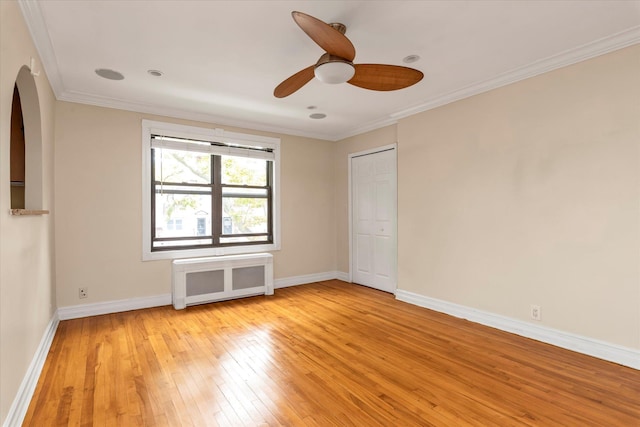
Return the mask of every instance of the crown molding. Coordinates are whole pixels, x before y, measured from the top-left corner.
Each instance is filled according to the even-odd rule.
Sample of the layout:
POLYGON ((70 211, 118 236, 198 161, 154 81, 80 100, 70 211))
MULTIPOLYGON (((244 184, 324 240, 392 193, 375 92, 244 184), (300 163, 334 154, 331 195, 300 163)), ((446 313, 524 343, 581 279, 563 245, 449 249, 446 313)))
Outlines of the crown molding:
POLYGON ((295 129, 266 125, 256 122, 239 120, 221 116, 159 106, 150 104, 134 102, 120 99, 98 96, 75 91, 66 91, 60 95, 57 100, 78 103, 141 113, 180 119, 190 120, 257 131, 295 136, 332 141, 336 141, 331 134, 307 132, 295 129))
POLYGON ((403 118, 436 108, 456 101, 476 95, 551 71, 571 65, 602 55, 640 43, 640 25, 626 30, 540 60, 504 73, 497 76, 436 97, 425 102, 389 115, 378 120, 338 136, 338 141, 343 139, 393 124, 403 118))
POLYGON ((398 119, 394 117, 387 117, 369 122, 350 131, 334 136, 333 141, 341 141, 350 137, 363 134, 367 132, 376 130, 387 126, 394 125, 398 123, 398 119))
POLYGON ((127 100, 118 99, 98 96, 65 89, 53 47, 40 6, 38 1, 17 0, 27 26, 39 55, 51 87, 57 100, 117 109, 181 119, 198 121, 259 131, 333 141, 337 140, 331 134, 308 132, 283 127, 271 126, 248 121, 237 120, 214 115, 158 106, 150 104, 132 102, 127 100))
POLYGON ((562 52, 501 74, 493 78, 470 85, 448 93, 426 102, 390 115, 393 119, 399 119, 425 111, 485 92, 561 68, 640 43, 640 25, 629 29, 562 52))
POLYGON ((38 1, 18 0, 18 4, 25 20, 28 29, 39 56, 53 92, 57 100, 64 92, 64 86, 53 47, 41 9, 38 1))
POLYGON ((341 133, 316 133, 240 120, 203 113, 198 113, 190 111, 97 96, 71 91, 65 89, 49 34, 38 1, 18 0, 19 5, 56 98, 60 100, 136 112, 237 127, 253 130, 333 141, 337 141, 397 123, 400 119, 535 76, 640 43, 640 25, 540 60, 504 73, 497 76, 441 95, 411 107, 358 126, 347 132, 341 133))

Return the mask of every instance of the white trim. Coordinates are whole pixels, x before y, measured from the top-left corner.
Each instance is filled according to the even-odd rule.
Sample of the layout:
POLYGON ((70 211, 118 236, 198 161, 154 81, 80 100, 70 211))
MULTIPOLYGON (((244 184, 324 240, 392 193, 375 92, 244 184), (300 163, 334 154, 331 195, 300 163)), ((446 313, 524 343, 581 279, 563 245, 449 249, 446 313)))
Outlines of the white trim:
POLYGON ((18 4, 20 8, 26 24, 39 55, 48 80, 53 91, 58 100, 66 92, 64 86, 55 54, 42 13, 39 2, 35 1, 18 0, 18 4))
POLYGON ((636 44, 640 42, 640 26, 632 28, 581 46, 551 56, 501 74, 490 79, 464 87, 408 109, 390 115, 394 120, 406 117, 482 93, 561 68, 565 67, 617 50, 636 44))
POLYGON ((337 270, 335 279, 340 280, 346 282, 351 282, 350 273, 348 272, 344 272, 338 271, 337 270))
POLYGON ((373 120, 347 132, 338 135, 332 138, 332 140, 337 141, 341 141, 350 137, 359 135, 379 129, 385 127, 398 124, 399 118, 395 118, 393 115, 396 113, 391 113, 388 117, 384 117, 373 120))
MULTIPOLYGON (((172 297, 170 293, 160 295, 102 302, 61 307, 57 309, 57 317, 61 320, 66 320, 133 310, 170 305, 172 304, 172 297)), ((347 273, 334 271, 319 273, 277 279, 273 280, 275 289, 298 285, 330 280, 336 279, 343 280, 347 273)))
POLYGON ((441 95, 407 109, 391 114, 342 134, 336 136, 336 140, 340 140, 380 128, 395 123, 400 119, 426 111, 466 98, 561 68, 640 43, 640 26, 636 26, 620 32, 551 56, 501 74, 497 76, 441 95))
POLYGON ((179 138, 186 138, 195 139, 203 141, 216 142, 243 143, 250 146, 256 145, 260 145, 264 148, 278 149, 280 144, 280 138, 269 137, 265 136, 227 131, 220 128, 209 128, 178 124, 169 122, 165 122, 143 119, 142 122, 143 127, 148 127, 151 133, 160 134, 164 136, 169 136, 179 138))
MULTIPOLYGON (((179 141, 153 137, 151 140, 151 148, 157 148, 193 152, 201 154, 207 154, 233 156, 260 159, 273 161, 275 158, 275 154, 271 152, 252 149, 235 147, 229 145, 223 146, 219 146, 208 144, 197 144, 190 141, 179 141)), ((225 143, 233 144, 225 139, 225 143)))
POLYGON ((248 130, 266 132, 311 138, 330 141, 338 141, 332 134, 312 132, 280 126, 276 126, 245 120, 234 119, 230 117, 191 111, 164 106, 152 105, 146 103, 89 94, 77 91, 66 91, 57 97, 58 100, 121 110, 160 116, 177 119, 182 119, 208 123, 214 123, 225 126, 247 129, 248 130))
POLYGON ((408 109, 382 117, 342 134, 328 133, 318 133, 240 120, 219 116, 125 100, 92 95, 76 91, 65 90, 55 54, 41 11, 39 1, 17 0, 34 43, 41 59, 52 88, 58 100, 163 116, 207 122, 256 130, 327 140, 336 141, 396 123, 398 119, 427 110, 531 77, 627 47, 640 42, 640 25, 537 61, 495 77, 440 96, 436 98, 408 109))
POLYGON ((34 355, 7 415, 3 423, 3 427, 16 427, 21 426, 36 388, 38 380, 40 376, 59 323, 59 318, 56 311, 45 329, 43 336, 38 346, 34 355))
POLYGON ((142 196, 142 261, 168 259, 191 258, 266 252, 281 250, 281 238, 280 163, 281 155, 280 144, 281 140, 277 138, 226 131, 218 128, 206 128, 142 119, 142 174, 141 178, 142 196), (151 252, 151 231, 150 214, 151 210, 150 177, 151 169, 150 160, 151 134, 160 134, 174 137, 196 139, 206 141, 239 142, 245 145, 252 145, 272 149, 274 154, 272 195, 274 216, 273 221, 273 243, 269 244, 223 247, 183 250, 160 251, 156 252, 151 252))
POLYGON ((162 306, 171 305, 172 301, 171 294, 169 293, 154 296, 142 297, 87 304, 62 307, 58 308, 58 316, 60 320, 66 320, 86 317, 134 310, 162 306))
POLYGON ((587 337, 542 326, 449 302, 398 289, 396 293, 396 299, 402 301, 484 325, 577 352, 640 370, 640 350, 625 347, 587 337))
POLYGON ((318 282, 332 280, 337 278, 339 272, 333 271, 330 272, 318 273, 290 277, 278 279, 274 280, 274 288, 277 289, 294 286, 318 282))
MULTIPOLYGON (((347 274, 347 279, 341 279, 351 283, 353 280, 353 259, 352 255, 353 249, 352 227, 353 219, 352 180, 352 170, 351 166, 353 158, 391 150, 395 150, 396 157, 395 174, 396 188, 397 186, 397 162, 398 156, 397 154, 398 144, 396 143, 386 145, 349 154, 347 159, 348 161, 348 231, 349 253, 349 272, 347 274)), ((398 232, 397 228, 398 216, 397 207, 397 187, 396 190, 395 224, 396 229, 395 234, 396 240, 395 244, 396 252, 395 279, 396 284, 394 286, 397 290, 397 248, 398 250, 397 237, 398 232)))
POLYGON ((391 143, 393 144, 389 144, 361 151, 348 154, 349 159, 366 155, 375 154, 381 152, 392 150, 397 150, 397 143, 391 143))

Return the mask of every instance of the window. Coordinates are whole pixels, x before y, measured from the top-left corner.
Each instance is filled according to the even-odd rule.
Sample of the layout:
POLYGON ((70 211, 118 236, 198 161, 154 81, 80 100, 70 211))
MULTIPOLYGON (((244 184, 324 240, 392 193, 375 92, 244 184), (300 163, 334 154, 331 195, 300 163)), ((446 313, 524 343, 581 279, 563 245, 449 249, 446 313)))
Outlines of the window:
POLYGON ((218 129, 208 129, 162 123, 143 120, 143 259, 153 259, 245 253, 279 249, 279 211, 278 207, 279 139, 228 132, 218 129))

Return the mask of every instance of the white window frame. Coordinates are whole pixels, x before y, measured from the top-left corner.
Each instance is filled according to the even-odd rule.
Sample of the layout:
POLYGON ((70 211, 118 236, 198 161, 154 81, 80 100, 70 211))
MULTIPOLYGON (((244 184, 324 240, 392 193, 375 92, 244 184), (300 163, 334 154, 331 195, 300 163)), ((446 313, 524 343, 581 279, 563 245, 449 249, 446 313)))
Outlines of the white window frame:
POLYGON ((217 128, 206 128, 155 121, 144 119, 142 124, 142 261, 214 256, 253 253, 280 250, 281 235, 280 208, 280 139, 256 135, 232 132, 217 128), (267 148, 273 150, 274 155, 273 166, 272 205, 273 219, 273 243, 232 246, 222 247, 159 251, 152 251, 151 240, 151 137, 155 134, 180 138, 217 142, 222 142, 230 145, 229 151, 238 149, 231 147, 235 144, 246 147, 267 148))

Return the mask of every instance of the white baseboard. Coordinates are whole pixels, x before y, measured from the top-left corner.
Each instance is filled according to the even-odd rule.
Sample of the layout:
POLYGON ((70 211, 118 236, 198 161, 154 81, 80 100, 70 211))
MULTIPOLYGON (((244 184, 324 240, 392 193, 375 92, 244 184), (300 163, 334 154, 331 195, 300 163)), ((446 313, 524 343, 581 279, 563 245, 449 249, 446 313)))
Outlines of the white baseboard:
POLYGON ((402 301, 484 325, 577 352, 640 370, 640 350, 633 349, 578 335, 546 327, 536 325, 523 321, 429 297, 402 290, 396 290, 396 299, 402 301))
MULTIPOLYGON (((58 318, 61 320, 66 320, 92 316, 148 308, 167 305, 171 305, 172 301, 171 294, 165 294, 147 297, 143 297, 88 304, 60 307, 57 311, 58 318)), ((281 288, 328 280, 338 279, 348 281, 348 273, 332 271, 326 272, 278 279, 274 280, 274 288, 281 288)))
POLYGON ((344 274, 344 273, 333 271, 328 272, 318 273, 278 279, 274 280, 274 286, 276 289, 281 288, 300 285, 329 280, 337 279, 339 274, 344 274))
POLYGON ((93 316, 154 307, 167 305, 171 305, 172 301, 171 294, 164 294, 148 297, 142 297, 104 302, 63 307, 58 308, 58 319, 65 320, 93 316))
POLYGON ((26 372, 15 398, 3 423, 3 427, 17 427, 21 426, 32 398, 54 337, 59 323, 58 313, 54 313, 46 328, 32 360, 26 372))
POLYGON ((336 279, 339 280, 347 282, 350 282, 349 272, 345 272, 337 271, 336 274, 336 279))

